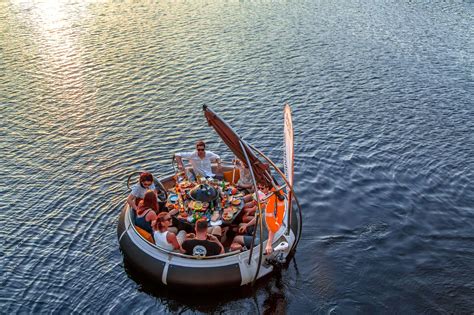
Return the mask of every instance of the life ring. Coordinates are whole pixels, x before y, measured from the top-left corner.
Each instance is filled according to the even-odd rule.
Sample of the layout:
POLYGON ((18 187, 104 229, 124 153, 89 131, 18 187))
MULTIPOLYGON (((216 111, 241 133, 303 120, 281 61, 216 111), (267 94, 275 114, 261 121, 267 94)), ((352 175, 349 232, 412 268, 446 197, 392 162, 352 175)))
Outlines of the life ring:
POLYGON ((284 199, 280 200, 274 192, 266 201, 265 214, 265 221, 269 231, 273 232, 273 233, 277 232, 280 228, 283 222, 285 207, 284 199))

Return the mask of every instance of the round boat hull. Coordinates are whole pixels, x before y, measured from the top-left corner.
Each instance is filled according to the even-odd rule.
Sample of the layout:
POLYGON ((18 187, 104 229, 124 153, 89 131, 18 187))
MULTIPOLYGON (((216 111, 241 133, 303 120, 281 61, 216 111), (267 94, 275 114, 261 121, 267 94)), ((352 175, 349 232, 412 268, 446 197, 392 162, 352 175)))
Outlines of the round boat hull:
MULTIPOLYGON (((259 259, 259 245, 254 248, 252 259, 249 264, 249 251, 231 255, 216 256, 210 259, 199 259, 165 251, 148 242, 138 234, 131 223, 128 205, 125 205, 120 213, 117 231, 120 247, 128 265, 134 270, 157 284, 162 284, 172 287, 182 287, 197 288, 222 287, 229 288, 242 286, 253 282, 257 270, 259 259)), ((264 255, 257 278, 261 278, 273 271, 273 265, 269 264, 264 255)), ((288 237, 280 233, 275 238, 274 244, 283 240, 289 242, 290 248, 295 239, 293 232, 288 237)), ((291 230, 297 231, 296 220, 292 220, 291 230)), ((266 246, 265 242, 260 246, 266 246)), ((285 256, 292 254, 288 252, 285 256)))

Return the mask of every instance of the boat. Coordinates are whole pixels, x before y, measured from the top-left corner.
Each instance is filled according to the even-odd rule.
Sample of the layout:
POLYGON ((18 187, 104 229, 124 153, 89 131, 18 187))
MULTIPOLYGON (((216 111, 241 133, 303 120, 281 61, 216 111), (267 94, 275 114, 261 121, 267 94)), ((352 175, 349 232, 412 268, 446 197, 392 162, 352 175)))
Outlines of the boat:
MULTIPOLYGON (((274 197, 274 205, 279 204, 274 210, 280 211, 282 221, 274 233, 272 243, 273 252, 267 256, 263 251, 269 241, 266 221, 269 216, 269 209, 258 206, 257 223, 251 247, 243 251, 233 251, 215 256, 192 256, 163 249, 148 241, 137 229, 134 224, 134 212, 126 202, 119 215, 117 230, 118 242, 126 265, 160 285, 164 285, 171 288, 205 288, 215 287, 230 288, 254 285, 256 281, 270 275, 280 265, 288 262, 293 256, 301 236, 302 226, 301 208, 293 189, 294 159, 293 130, 290 105, 286 104, 284 108, 284 170, 280 169, 271 159, 237 134, 232 127, 207 106, 203 106, 204 115, 208 123, 236 157, 248 165, 255 190, 258 182, 265 182, 271 185, 272 189, 271 197, 274 197)), ((177 179, 176 170, 155 180, 162 193, 161 200, 165 200, 170 197, 167 192, 175 187, 177 179)), ((232 171, 236 166, 231 162, 222 162, 222 168, 224 172, 232 171)), ((129 176, 128 183, 135 178, 136 173, 129 176)))

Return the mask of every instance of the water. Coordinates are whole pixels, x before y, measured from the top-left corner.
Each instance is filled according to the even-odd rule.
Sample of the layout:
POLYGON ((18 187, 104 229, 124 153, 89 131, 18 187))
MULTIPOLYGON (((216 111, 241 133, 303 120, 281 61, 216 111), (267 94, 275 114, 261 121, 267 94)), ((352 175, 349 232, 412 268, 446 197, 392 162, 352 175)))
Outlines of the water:
POLYGON ((328 313, 334 314, 371 313, 471 313, 474 308, 474 206, 473 11, 473 1, 320 1, 176 1, 127 3, 94 1, 9 1, 0 4, 1 207, 2 270, 1 295, 2 313, 129 313, 133 312, 328 313), (196 139, 206 139, 211 149, 231 158, 206 124, 200 108, 205 103, 224 117, 250 142, 281 164, 282 144, 282 111, 285 101, 292 105, 295 131, 296 187, 304 212, 303 236, 292 263, 253 289, 196 298, 174 293, 140 282, 126 272, 115 234, 118 214, 127 193, 125 179, 133 170, 146 169, 160 175, 171 171, 171 153, 192 148, 196 139))

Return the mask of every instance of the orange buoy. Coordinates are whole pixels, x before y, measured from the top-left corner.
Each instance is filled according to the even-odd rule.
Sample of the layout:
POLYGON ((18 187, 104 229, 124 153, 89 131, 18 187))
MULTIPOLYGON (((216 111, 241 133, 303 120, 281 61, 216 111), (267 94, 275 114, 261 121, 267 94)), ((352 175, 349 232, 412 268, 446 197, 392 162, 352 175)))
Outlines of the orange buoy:
POLYGON ((266 202, 265 213, 265 221, 267 226, 270 231, 274 233, 278 231, 282 224, 284 216, 285 208, 284 199, 280 201, 275 193, 268 198, 266 202))

